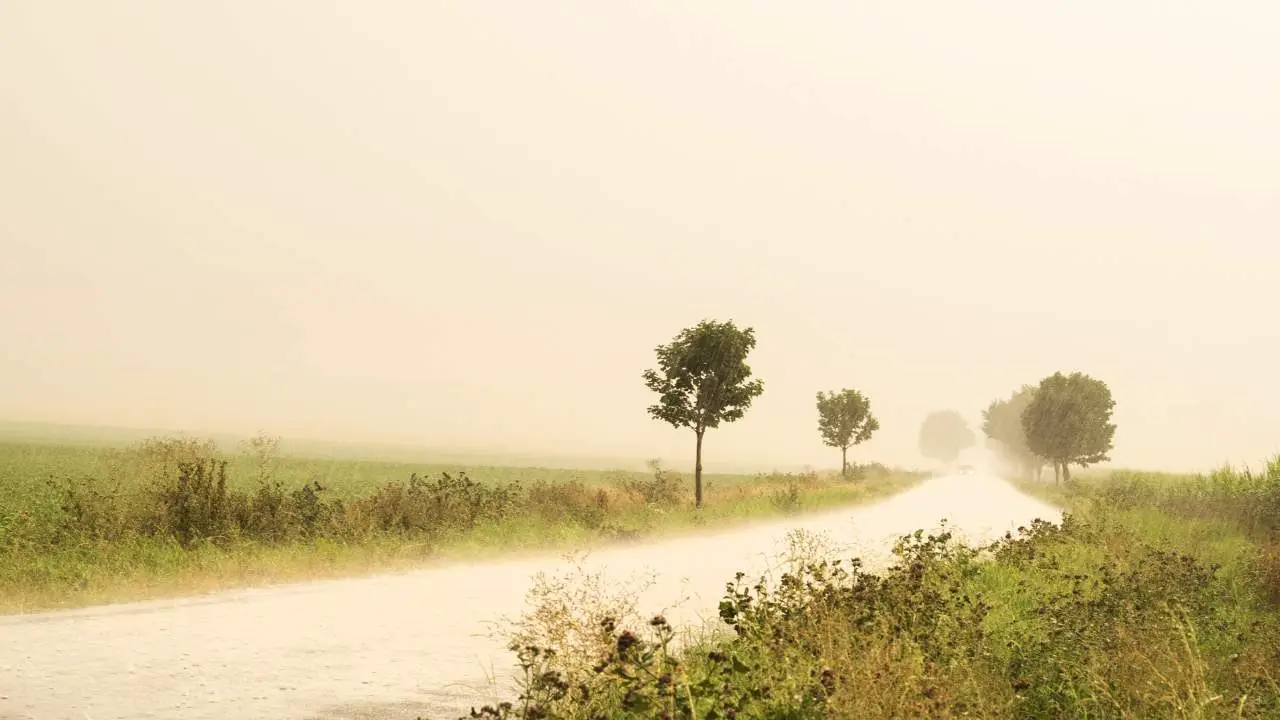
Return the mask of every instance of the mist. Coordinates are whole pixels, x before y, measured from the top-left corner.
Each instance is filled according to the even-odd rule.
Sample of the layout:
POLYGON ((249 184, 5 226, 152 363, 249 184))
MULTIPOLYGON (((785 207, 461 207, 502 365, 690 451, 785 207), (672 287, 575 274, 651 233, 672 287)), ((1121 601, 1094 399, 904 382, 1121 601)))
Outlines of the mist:
POLYGON ((883 429, 849 459, 919 466, 918 427, 929 411, 956 408, 976 426, 987 403, 1055 371, 1084 371, 1109 383, 1117 404, 1114 464, 1163 470, 1256 462, 1280 448, 1273 275, 1280 262, 1280 86, 1272 4, 1148 3, 952 3, 922 11, 905 4, 444 3, 230 2, 163 4, 9 0, 0 18, 0 419, 221 432, 523 452, 692 460, 693 436, 650 420, 640 372, 654 364, 653 348, 704 317, 755 327, 760 344, 749 360, 766 389, 743 420, 708 433, 705 464, 838 465, 839 453, 819 443, 814 392, 853 386, 869 396, 883 429))

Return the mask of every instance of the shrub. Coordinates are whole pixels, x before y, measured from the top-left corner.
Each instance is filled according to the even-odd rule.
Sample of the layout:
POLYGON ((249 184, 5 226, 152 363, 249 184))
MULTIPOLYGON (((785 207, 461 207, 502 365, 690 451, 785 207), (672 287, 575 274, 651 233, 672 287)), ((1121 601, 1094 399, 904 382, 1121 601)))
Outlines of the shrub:
POLYGON ((57 498, 61 513, 55 525, 54 543, 67 544, 83 541, 98 542, 119 540, 129 532, 130 518, 118 485, 87 476, 77 479, 51 479, 47 482, 57 498))
MULTIPOLYGON (((801 553, 778 582, 747 585, 741 572, 727 587, 719 614, 725 630, 677 650, 670 627, 659 616, 645 629, 623 621, 615 603, 596 613, 591 642, 567 648, 551 635, 522 635, 512 646, 524 671, 519 702, 484 709, 472 716, 496 718, 733 718, 1097 717, 1263 718, 1280 716, 1280 545, 1271 511, 1280 493, 1275 462, 1263 474, 1227 473, 1180 479, 1121 473, 1110 483, 1072 482, 1066 490, 1087 501, 1057 524, 1038 521, 985 547, 960 546, 947 532, 908 535, 895 544, 893 565, 878 575, 864 571, 859 561, 834 562, 816 549, 801 553), (1195 534, 1222 527, 1242 528, 1256 543, 1241 545, 1242 560, 1229 572, 1193 552, 1195 534), (1149 523, 1153 512, 1197 522, 1149 523)), ((788 488, 800 485, 801 477, 777 476, 788 488)))
POLYGON ((525 490, 521 503, 524 509, 530 516, 554 523, 570 522, 589 529, 598 529, 602 527, 609 512, 619 501, 603 488, 592 488, 577 480, 567 482, 551 483, 542 481, 532 484, 525 490))
POLYGON ((151 533, 172 536, 184 547, 190 547, 203 539, 225 539, 231 535, 234 521, 233 507, 238 503, 228 492, 226 482, 226 461, 213 459, 180 462, 174 475, 160 478, 154 489, 159 509, 151 533))
POLYGON ((489 487, 471 480, 465 472, 455 476, 444 472, 438 479, 431 481, 414 473, 407 483, 389 483, 378 488, 373 495, 357 503, 360 512, 366 516, 376 530, 384 532, 418 533, 437 538, 447 532, 473 529, 482 523, 504 519, 517 505, 521 492, 519 485, 489 487))
POLYGON ((637 498, 639 502, 659 508, 670 508, 682 505, 686 500, 687 487, 685 479, 682 474, 662 467, 659 460, 655 459, 648 462, 651 478, 647 479, 630 475, 623 478, 620 482, 622 488, 637 498))

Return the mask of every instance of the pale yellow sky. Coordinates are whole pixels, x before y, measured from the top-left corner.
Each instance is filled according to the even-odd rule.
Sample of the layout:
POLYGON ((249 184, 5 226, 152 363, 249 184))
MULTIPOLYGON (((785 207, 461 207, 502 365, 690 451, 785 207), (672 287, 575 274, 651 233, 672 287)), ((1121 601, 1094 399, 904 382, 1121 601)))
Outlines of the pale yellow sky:
POLYGON ((1082 370, 1109 382, 1117 401, 1117 463, 1170 468, 1256 461, 1280 449, 1279 302, 1274 283, 1280 263, 1280 11, 1274 3, 1154 2, 453 2, 6 0, 0 17, 0 419, 253 431, 332 438, 684 458, 693 436, 649 420, 640 372, 653 363, 652 347, 706 316, 755 326, 761 342, 752 362, 767 388, 745 420, 708 436, 708 461, 836 464, 816 434, 815 391, 854 386, 869 394, 884 429, 852 457, 915 464, 918 425, 930 410, 955 407, 976 422, 986 402, 1056 370, 1082 370))

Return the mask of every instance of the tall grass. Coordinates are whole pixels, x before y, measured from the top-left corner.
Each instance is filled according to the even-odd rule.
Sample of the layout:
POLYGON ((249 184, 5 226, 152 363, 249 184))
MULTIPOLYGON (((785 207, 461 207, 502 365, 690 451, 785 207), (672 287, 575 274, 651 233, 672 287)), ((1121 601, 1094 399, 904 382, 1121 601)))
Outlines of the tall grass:
MULTIPOLYGON (((1054 718, 1280 718, 1280 464, 1278 460, 1259 473, 1225 470, 1205 476, 1177 477, 1128 473, 1070 484, 1059 490, 1070 509, 1059 525, 1038 522, 985 547, 964 547, 945 533, 904 536, 895 549, 896 562, 886 571, 871 575, 857 562, 835 562, 819 552, 800 557, 777 582, 727 579, 719 630, 680 647, 675 633, 661 616, 645 622, 613 612, 591 614, 577 605, 577 642, 556 644, 546 638, 571 636, 562 626, 555 635, 540 631, 564 597, 548 597, 513 638, 512 648, 524 669, 521 697, 474 713, 493 718, 1054 718)), ((616 601, 604 609, 626 608, 616 601)))
POLYGON ((649 534, 854 501, 907 487, 916 476, 873 471, 856 484, 818 473, 709 478, 706 509, 694 512, 689 480, 653 462, 648 473, 509 470, 484 482, 456 469, 419 473, 400 465, 319 462, 307 474, 302 460, 280 456, 278 442, 264 435, 248 442, 240 453, 223 453, 207 439, 159 438, 105 453, 77 447, 11 445, 0 450, 0 611, 20 611, 406 566, 431 558, 463 557, 519 549, 545 549, 633 539, 649 534), (377 480, 378 471, 406 471, 377 480))

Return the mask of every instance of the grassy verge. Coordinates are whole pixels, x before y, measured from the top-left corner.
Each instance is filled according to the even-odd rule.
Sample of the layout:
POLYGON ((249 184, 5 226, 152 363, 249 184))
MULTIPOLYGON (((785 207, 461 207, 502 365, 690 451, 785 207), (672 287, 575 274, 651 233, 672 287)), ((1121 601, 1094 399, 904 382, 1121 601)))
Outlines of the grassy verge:
POLYGON ((548 551, 630 541, 652 534, 690 532, 789 513, 810 511, 892 494, 919 480, 915 476, 870 466, 853 482, 821 474, 715 475, 706 478, 707 506, 695 512, 687 478, 654 464, 650 473, 507 468, 420 467, 405 464, 282 457, 270 437, 254 439, 241 454, 224 454, 207 441, 159 439, 114 452, 68 445, 0 444, 0 612, 19 612, 178 595, 297 580, 348 576, 526 551, 548 551))
POLYGON ((1060 525, 1040 523, 986 547, 964 547, 945 534, 907 536, 897 544, 895 566, 877 575, 866 574, 857 563, 828 562, 820 552, 798 557, 779 582, 766 584, 730 578, 720 610, 722 628, 677 648, 675 633, 664 621, 607 612, 573 630, 543 627, 541 618, 567 617, 544 610, 530 614, 514 634, 513 647, 526 671, 522 698, 512 705, 485 709, 483 717, 564 718, 906 718, 939 717, 1028 718, 1280 718, 1280 458, 1261 473, 1222 471, 1204 477, 1122 473, 1035 491, 1070 508, 1060 525), (572 636, 573 645, 546 640, 572 636))

